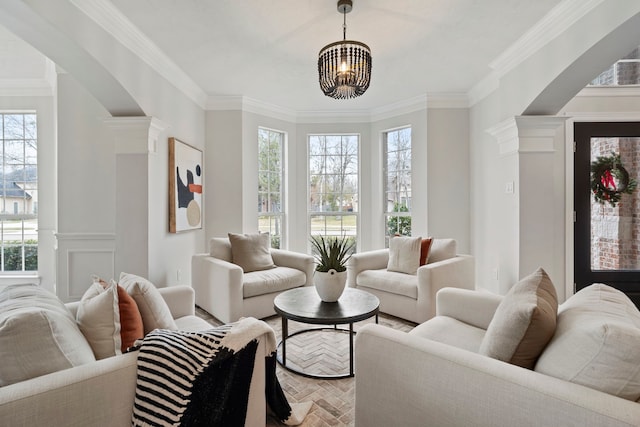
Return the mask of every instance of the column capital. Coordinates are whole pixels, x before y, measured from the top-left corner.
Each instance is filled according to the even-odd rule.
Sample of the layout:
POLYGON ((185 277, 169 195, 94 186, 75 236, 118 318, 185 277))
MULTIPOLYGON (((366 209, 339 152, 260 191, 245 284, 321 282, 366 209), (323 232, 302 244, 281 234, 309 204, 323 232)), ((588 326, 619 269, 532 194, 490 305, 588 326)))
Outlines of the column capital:
POLYGON ((157 142, 159 135, 169 127, 158 119, 153 117, 141 116, 135 117, 113 117, 105 119, 104 123, 111 130, 113 135, 116 154, 145 154, 157 152, 157 142))
POLYGON ((563 126, 568 117, 552 116, 515 116, 507 119, 488 129, 487 132, 496 138, 499 145, 499 152, 501 156, 526 152, 554 152, 554 139, 557 131, 563 126))

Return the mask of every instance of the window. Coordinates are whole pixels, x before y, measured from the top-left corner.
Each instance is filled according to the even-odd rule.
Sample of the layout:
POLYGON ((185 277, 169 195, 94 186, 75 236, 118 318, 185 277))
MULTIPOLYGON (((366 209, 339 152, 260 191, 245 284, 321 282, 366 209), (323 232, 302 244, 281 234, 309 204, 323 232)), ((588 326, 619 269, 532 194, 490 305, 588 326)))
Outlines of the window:
POLYGON ((2 147, 2 164, 0 173, 2 177, 0 193, 0 248, 1 268, 2 272, 31 271, 37 271, 37 248, 38 244, 37 225, 37 202, 38 198, 37 175, 37 136, 36 115, 32 113, 0 113, 0 131, 2 147))
POLYGON ((335 236, 350 236, 357 242, 358 198, 358 151, 359 137, 355 135, 309 135, 309 214, 310 230, 312 235, 335 236))
POLYGON ((623 58, 619 60, 593 80, 590 84, 590 86, 619 86, 640 85, 640 47, 638 47, 623 58))
POLYGON ((284 212, 283 214, 283 149, 285 137, 284 133, 259 127, 258 134, 258 227, 260 232, 269 232, 271 237, 271 246, 275 248, 281 248, 282 241, 284 212))
POLYGON ((384 188, 385 240, 387 246, 390 237, 396 234, 410 236, 411 232, 411 128, 407 127, 386 132, 383 135, 384 188))

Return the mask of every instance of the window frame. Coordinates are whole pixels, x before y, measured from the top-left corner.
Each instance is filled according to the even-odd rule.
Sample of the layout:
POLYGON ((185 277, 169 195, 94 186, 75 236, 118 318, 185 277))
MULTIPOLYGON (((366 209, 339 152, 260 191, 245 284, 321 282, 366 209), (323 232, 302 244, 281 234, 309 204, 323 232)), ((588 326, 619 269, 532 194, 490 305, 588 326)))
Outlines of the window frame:
POLYGON ((287 133, 283 131, 261 126, 259 126, 257 136, 258 149, 257 152, 258 162, 257 177, 258 207, 257 211, 258 231, 263 232, 268 231, 270 234, 270 243, 271 247, 284 249, 286 240, 286 220, 285 185, 285 152, 287 140, 287 133), (266 192, 260 189, 260 181, 261 171, 271 174, 275 172, 270 169, 265 170, 261 169, 261 163, 260 159, 261 153, 261 132, 266 132, 270 135, 278 134, 279 138, 279 171, 275 171, 279 176, 279 180, 280 186, 279 191, 271 191, 269 187, 266 192), (280 202, 279 211, 268 210, 264 211, 261 210, 261 194, 267 194, 267 200, 269 200, 271 194, 278 194, 280 202), (268 219, 268 230, 260 224, 262 218, 268 219), (279 233, 272 232, 273 229, 278 230, 279 227, 279 233), (278 244, 274 245, 277 239, 278 244))
POLYGON ((0 143, 2 151, 2 161, 0 165, 0 172, 4 180, 8 173, 7 169, 17 166, 15 173, 22 169, 22 180, 12 181, 4 181, 0 190, 0 197, 2 201, 0 205, 0 276, 20 275, 21 276, 38 274, 38 193, 39 189, 38 180, 38 115, 36 110, 0 110, 0 143), (22 116, 22 131, 20 137, 12 137, 7 135, 6 116, 22 116), (20 247, 20 269, 7 270, 7 249, 14 247, 20 247), (7 145, 11 142, 21 142, 20 163, 9 161, 6 155, 7 151, 7 145), (19 221, 19 237, 14 240, 5 240, 5 232, 9 221, 19 221), (6 182, 12 182, 23 194, 20 200, 16 201, 8 196, 6 182), (31 252, 30 256, 35 257, 35 269, 27 269, 27 251, 31 252), (26 221, 33 221, 33 238, 27 238, 25 231, 30 228, 25 226, 26 221), (27 123, 26 116, 32 116, 32 135, 27 134, 27 123), (30 181, 27 172, 28 167, 35 167, 35 179, 30 181), (28 141, 33 142, 34 146, 31 153, 27 149, 28 141), (14 241, 19 243, 15 244, 5 244, 14 241), (16 202, 18 206, 18 212, 15 212, 16 202), (19 208, 21 203, 23 207, 23 212, 19 208), (32 239, 36 243, 29 243, 32 239))
MULTIPOLYGON (((388 247, 391 235, 389 231, 390 222, 392 218, 397 218, 396 222, 400 227, 400 218, 408 218, 409 233, 404 235, 411 235, 412 205, 412 155, 413 150, 412 125, 406 125, 385 130, 382 133, 382 204, 385 247, 388 247), (393 152, 408 152, 408 181, 407 202, 396 207, 397 201, 392 202, 394 207, 390 208, 390 201, 389 194, 394 193, 400 194, 402 190, 398 189, 392 193, 389 189, 389 182, 390 174, 388 157, 389 155, 389 136, 392 134, 399 134, 404 131, 408 131, 409 135, 408 148, 399 148, 393 152), (404 206, 407 210, 400 211, 404 206)), ((397 178, 400 169, 396 168, 394 172, 397 178)))
MULTIPOLYGON (((361 134, 354 132, 333 132, 329 133, 308 133, 307 138, 307 217, 308 236, 316 235, 331 236, 353 236, 355 243, 354 251, 357 252, 357 248, 359 240, 361 219, 358 205, 360 198, 360 183, 361 179, 360 175, 361 171, 360 163, 361 155, 361 134), (321 210, 313 211, 312 206, 313 200, 311 164, 312 152, 311 148, 312 138, 328 138, 326 137, 355 138, 355 158, 355 174, 348 175, 355 175, 356 187, 354 192, 346 193, 344 191, 341 193, 332 192, 322 194, 338 194, 341 201, 344 207, 344 195, 352 195, 351 204, 351 209, 330 211, 321 210), (327 234, 327 221, 331 216, 340 222, 340 227, 339 234, 331 233, 333 234, 327 234), (322 227, 322 233, 314 231, 312 220, 315 217, 323 218, 324 224, 322 227), (355 224, 349 227, 345 231, 345 219, 354 218, 355 224)), ((326 147, 323 155, 326 156, 326 147)), ((320 175, 330 175, 325 173, 320 175)))

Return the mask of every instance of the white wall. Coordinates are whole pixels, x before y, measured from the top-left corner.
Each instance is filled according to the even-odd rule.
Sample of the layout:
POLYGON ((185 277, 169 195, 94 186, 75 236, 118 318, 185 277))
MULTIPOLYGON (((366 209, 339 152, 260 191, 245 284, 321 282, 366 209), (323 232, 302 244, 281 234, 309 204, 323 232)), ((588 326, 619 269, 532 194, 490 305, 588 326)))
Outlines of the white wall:
POLYGON ((469 127, 469 109, 453 109, 428 108, 428 132, 426 144, 428 150, 426 176, 423 162, 417 161, 414 168, 416 183, 422 185, 427 184, 428 223, 422 233, 441 238, 456 238, 458 253, 470 253, 470 198, 469 194, 470 182, 469 127))
MULTIPOLYGON (((205 223, 207 239, 214 237, 224 237, 229 232, 241 233, 243 229, 242 219, 243 205, 243 170, 242 111, 208 111, 206 117, 205 183, 205 223)), ((198 252, 209 251, 204 242, 198 252)))

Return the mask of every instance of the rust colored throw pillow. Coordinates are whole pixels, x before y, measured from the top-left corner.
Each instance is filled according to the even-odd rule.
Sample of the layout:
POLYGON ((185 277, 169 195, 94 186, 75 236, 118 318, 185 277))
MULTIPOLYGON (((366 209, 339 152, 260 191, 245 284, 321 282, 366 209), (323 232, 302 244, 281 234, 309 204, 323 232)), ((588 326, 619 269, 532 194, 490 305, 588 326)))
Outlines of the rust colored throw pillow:
MULTIPOLYGON (((137 305, 133 297, 129 295, 125 289, 112 280, 112 285, 117 287, 118 304, 120 321, 121 351, 124 353, 128 348, 133 346, 133 344, 136 340, 144 338, 144 331, 142 318, 137 305)), ((106 281, 94 275, 94 282, 97 281, 106 289, 110 286, 106 281)))
POLYGON ((433 240, 432 238, 425 238, 421 240, 420 261, 420 266, 426 265, 428 262, 429 254, 430 250, 433 240))
POLYGON ((121 329, 120 331, 122 343, 121 351, 124 353, 130 346, 131 348, 136 340, 144 338, 144 331, 142 318, 137 305, 133 297, 129 295, 125 289, 114 282, 113 285, 117 287, 119 312, 120 314, 121 329))
POLYGON ((533 369, 538 358, 555 333, 558 307, 556 291, 554 286, 547 274, 542 268, 538 268, 535 272, 516 283, 503 298, 497 309, 480 346, 479 353, 496 359, 529 369, 533 369))

